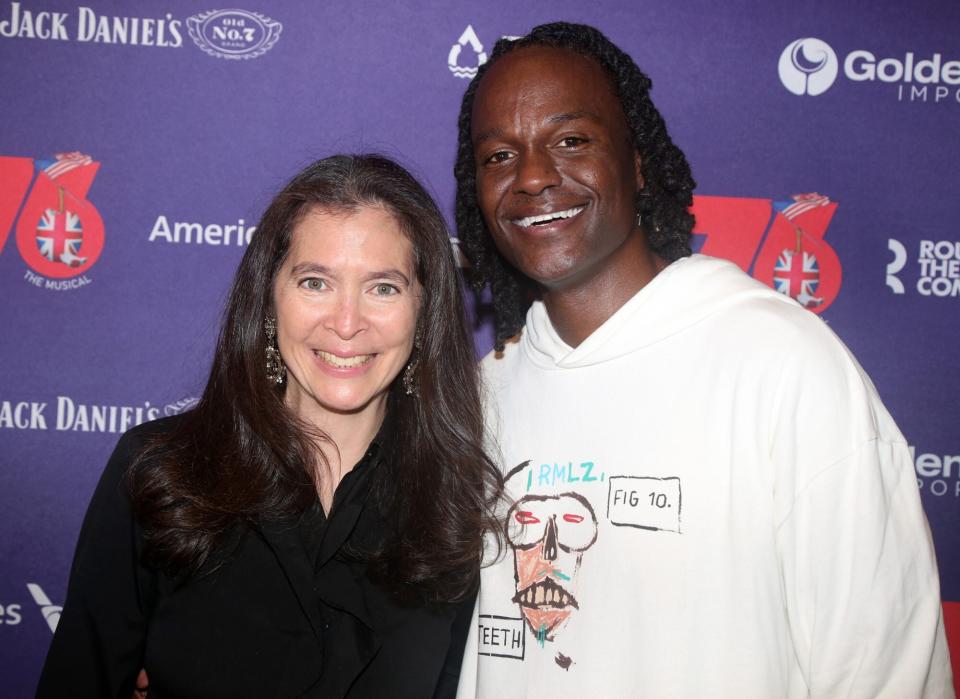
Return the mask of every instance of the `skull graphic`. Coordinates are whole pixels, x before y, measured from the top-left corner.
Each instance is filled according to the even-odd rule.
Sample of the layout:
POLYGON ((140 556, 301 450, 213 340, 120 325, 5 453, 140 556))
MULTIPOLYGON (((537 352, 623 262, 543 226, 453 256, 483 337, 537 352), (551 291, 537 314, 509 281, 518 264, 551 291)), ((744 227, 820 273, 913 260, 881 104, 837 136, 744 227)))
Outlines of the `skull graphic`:
POLYGON ((506 527, 509 544, 514 551, 516 591, 512 601, 518 604, 529 629, 541 645, 548 640, 553 642, 555 635, 579 606, 575 595, 577 575, 584 552, 592 546, 597 537, 597 520, 592 505, 581 495, 571 492, 550 496, 529 494, 519 499, 508 511, 506 527))

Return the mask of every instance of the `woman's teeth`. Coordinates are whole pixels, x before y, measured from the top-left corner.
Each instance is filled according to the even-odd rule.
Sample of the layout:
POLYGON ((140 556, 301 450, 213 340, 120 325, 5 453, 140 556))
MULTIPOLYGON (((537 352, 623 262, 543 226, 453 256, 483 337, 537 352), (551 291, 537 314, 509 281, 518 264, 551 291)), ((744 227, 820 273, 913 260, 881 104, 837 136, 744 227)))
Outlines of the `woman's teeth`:
POLYGON ((315 354, 325 362, 339 368, 352 368, 363 364, 369 361, 373 358, 374 354, 366 354, 356 355, 349 357, 340 357, 331 353, 320 351, 315 351, 315 354))

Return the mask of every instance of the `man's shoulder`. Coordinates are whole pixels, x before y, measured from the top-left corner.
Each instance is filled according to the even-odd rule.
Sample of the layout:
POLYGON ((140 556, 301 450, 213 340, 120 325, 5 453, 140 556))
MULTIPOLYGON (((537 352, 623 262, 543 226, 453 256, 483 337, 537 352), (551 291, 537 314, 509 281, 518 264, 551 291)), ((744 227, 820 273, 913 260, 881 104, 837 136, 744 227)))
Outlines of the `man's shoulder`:
POLYGON ((791 376, 800 381, 857 383, 869 381, 852 353, 823 319, 791 298, 752 278, 735 265, 724 260, 702 256, 692 256, 671 282, 673 296, 690 294, 686 300, 685 321, 678 321, 664 313, 667 322, 684 322, 687 333, 682 332, 674 336, 699 345, 706 343, 714 350, 709 354, 719 363, 741 367, 745 371, 760 373, 769 370, 772 375, 791 376))
POLYGON ((483 357, 480 363, 481 372, 485 379, 499 376, 516 366, 521 352, 521 341, 523 329, 518 334, 505 342, 503 351, 492 350, 483 357))
POLYGON ((706 315, 712 315, 723 324, 740 333, 780 337, 790 343, 799 337, 833 346, 838 339, 827 327, 821 318, 790 297, 777 291, 747 274, 735 264, 726 260, 702 255, 692 255, 676 275, 675 286, 696 288, 690 307, 703 309, 706 315))
POLYGON ((499 432, 500 414, 505 403, 510 403, 515 388, 522 382, 523 362, 520 361, 522 350, 518 339, 514 338, 506 343, 503 351, 492 350, 481 360, 481 397, 488 429, 492 435, 499 432))

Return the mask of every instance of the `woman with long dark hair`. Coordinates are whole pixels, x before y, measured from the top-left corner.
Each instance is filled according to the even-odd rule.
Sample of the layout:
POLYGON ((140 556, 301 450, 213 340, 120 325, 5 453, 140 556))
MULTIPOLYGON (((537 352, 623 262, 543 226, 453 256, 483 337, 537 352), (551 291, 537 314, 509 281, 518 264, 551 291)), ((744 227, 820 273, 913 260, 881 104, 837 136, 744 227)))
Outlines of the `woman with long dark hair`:
POLYGON ((445 224, 431 197, 403 168, 380 156, 336 156, 314 163, 294 178, 269 205, 236 273, 207 386, 197 406, 189 413, 136 427, 121 438, 97 489, 82 528, 64 607, 38 689, 38 697, 131 697, 139 670, 147 670, 150 697, 424 697, 453 695, 477 582, 483 532, 496 526, 489 515, 503 481, 484 453, 476 364, 445 224))

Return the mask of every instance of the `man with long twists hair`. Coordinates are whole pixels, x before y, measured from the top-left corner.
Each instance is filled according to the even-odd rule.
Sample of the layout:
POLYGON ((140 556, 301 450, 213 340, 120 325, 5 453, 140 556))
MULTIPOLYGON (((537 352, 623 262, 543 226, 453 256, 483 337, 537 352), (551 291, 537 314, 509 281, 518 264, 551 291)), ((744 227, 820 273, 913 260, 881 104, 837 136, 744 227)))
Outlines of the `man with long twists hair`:
POLYGON ((562 46, 592 58, 604 69, 620 100, 630 138, 640 156, 644 185, 636 193, 635 212, 643 220, 647 243, 652 251, 662 259, 672 261, 691 254, 690 240, 694 219, 689 212, 695 183, 683 152, 672 142, 662 117, 650 98, 651 81, 625 53, 592 28, 573 25, 555 24, 540 26, 521 39, 497 41, 490 60, 482 66, 464 94, 460 116, 457 158, 455 169, 457 184, 456 222, 459 238, 472 265, 466 272, 476 290, 491 285, 496 326, 495 348, 502 351, 504 341, 519 331, 534 291, 531 281, 506 262, 497 251, 484 223, 477 200, 475 156, 471 136, 471 119, 476 92, 485 74, 499 58, 525 46, 562 46))
POLYGON ((446 225, 430 196, 404 168, 378 155, 328 157, 304 169, 276 196, 264 214, 236 273, 206 388, 197 406, 188 413, 139 426, 122 437, 94 495, 81 532, 66 601, 38 689, 37 697, 130 697, 139 673, 149 682, 149 697, 450 697, 455 691, 464 639, 476 590, 484 533, 497 525, 490 514, 503 480, 484 452, 477 368, 446 225))
POLYGON ((492 287, 496 350, 483 361, 488 429, 505 477, 507 499, 500 517, 509 550, 481 572, 480 596, 460 679, 460 697, 683 697, 952 697, 933 548, 918 495, 909 447, 851 353, 815 315, 751 278, 729 262, 690 253, 693 178, 650 98, 651 82, 628 56, 592 27, 560 23, 538 26, 521 39, 500 41, 465 93, 459 120, 456 221, 475 287, 492 287))

